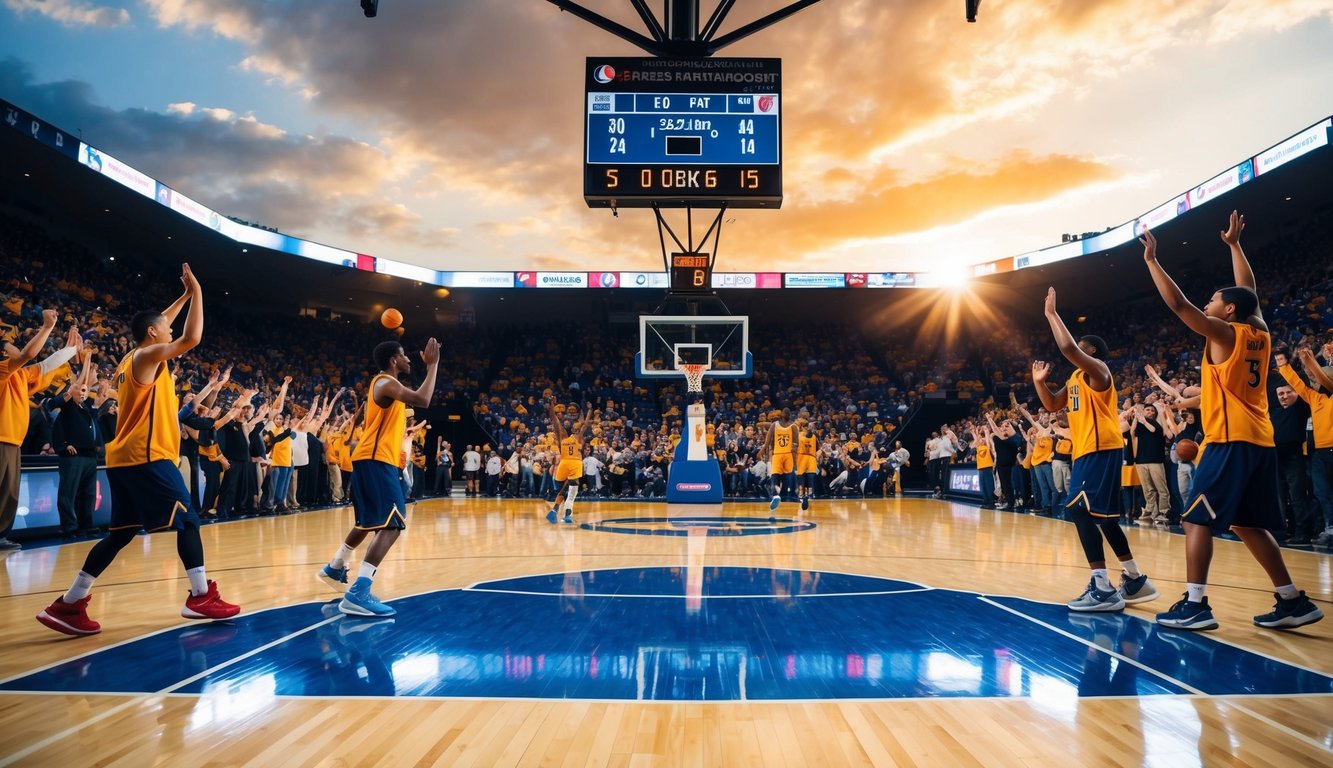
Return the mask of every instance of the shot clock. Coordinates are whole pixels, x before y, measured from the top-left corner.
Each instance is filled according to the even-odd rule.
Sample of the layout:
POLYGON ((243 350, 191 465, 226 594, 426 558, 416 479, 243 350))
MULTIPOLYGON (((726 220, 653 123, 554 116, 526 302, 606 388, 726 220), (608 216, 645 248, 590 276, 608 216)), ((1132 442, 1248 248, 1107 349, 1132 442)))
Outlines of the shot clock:
POLYGON ((672 292, 711 292, 711 274, 712 268, 711 255, 704 253, 672 253, 670 265, 670 288, 672 292))

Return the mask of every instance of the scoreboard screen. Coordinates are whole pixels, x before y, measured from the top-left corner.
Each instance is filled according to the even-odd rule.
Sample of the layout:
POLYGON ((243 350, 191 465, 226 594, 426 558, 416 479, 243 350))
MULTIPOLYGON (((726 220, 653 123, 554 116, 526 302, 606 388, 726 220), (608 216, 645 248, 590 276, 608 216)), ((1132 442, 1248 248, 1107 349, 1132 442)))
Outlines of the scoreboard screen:
POLYGON ((584 197, 590 207, 648 207, 655 203, 663 207, 780 207, 782 196, 781 173, 781 59, 682 59, 589 57, 586 68, 584 197))

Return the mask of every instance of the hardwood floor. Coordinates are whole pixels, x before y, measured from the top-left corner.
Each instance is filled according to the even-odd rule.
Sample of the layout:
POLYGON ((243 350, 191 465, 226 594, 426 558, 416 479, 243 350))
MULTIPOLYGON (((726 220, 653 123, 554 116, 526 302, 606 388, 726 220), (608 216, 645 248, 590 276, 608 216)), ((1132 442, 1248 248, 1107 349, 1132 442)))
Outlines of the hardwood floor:
MULTIPOLYGON (((32 617, 67 587, 91 543, 27 549, 5 557, 0 582, 0 765, 758 765, 762 766, 851 765, 1328 765, 1333 763, 1333 620, 1285 633, 1257 628, 1249 618, 1272 607, 1271 587, 1240 543, 1217 541, 1209 594, 1221 627, 1168 660, 1148 621, 1184 591, 1184 537, 1157 530, 1127 529, 1137 560, 1163 593, 1156 601, 1130 607, 1119 623, 1060 624, 1067 612, 1038 603, 1062 603, 1079 593, 1088 576, 1071 524, 925 499, 817 502, 803 519, 817 524, 810 530, 763 536, 766 504, 687 508, 625 502, 579 503, 578 522, 626 518, 737 517, 729 535, 704 535, 724 524, 658 525, 659 530, 693 535, 631 535, 545 523, 538 503, 457 498, 422 502, 375 580, 375 592, 400 608, 394 637, 414 642, 375 657, 377 629, 313 611, 295 617, 293 607, 335 597, 314 577, 352 522, 349 509, 210 525, 203 532, 209 571, 225 597, 274 625, 270 636, 243 624, 234 634, 191 634, 178 613, 187 586, 170 533, 133 542, 95 585, 90 612, 105 628, 97 637, 65 638, 38 625, 32 617), (322 653, 346 659, 349 685, 373 682, 377 671, 394 673, 388 695, 320 693, 320 689, 285 690, 282 664, 305 664, 322 653), (979 622, 1010 620, 1042 634, 1036 651, 1007 636, 973 666, 951 663, 992 624, 964 624, 980 603, 975 593, 994 597, 979 622), (715 670, 694 677, 685 670, 702 634, 721 632, 753 613, 759 634, 714 654, 715 670), (639 701, 612 694, 613 660, 630 657, 642 691, 645 670, 679 692, 675 701, 639 701), (451 696, 451 684, 487 687, 485 672, 452 666, 496 663, 496 684, 541 679, 533 694, 451 696), (565 636, 591 651, 592 667, 553 683, 558 650, 540 651, 565 636), (543 600, 547 586, 563 607, 546 614, 474 609, 478 598, 543 600), (686 617, 681 645, 662 642, 656 614, 631 611, 661 604, 686 617), (1130 671, 1138 667, 1138 693, 1089 694, 1088 680, 1130 671), (467 652, 430 661, 413 653, 435 636, 467 652), (916 695, 900 697, 862 686, 875 677, 904 681, 916 695), (434 610, 432 593, 490 583, 434 610), (893 633, 872 631, 885 613, 910 607, 893 633), (908 658, 884 634, 925 638, 908 658), (1279 679, 1296 680, 1304 693, 1260 693, 1279 679), (300 634, 304 658, 272 657, 300 634), (685 593, 633 593, 656 579, 685 593), (761 606, 792 601, 814 607, 764 614, 761 606), (813 654, 764 652, 808 640, 813 654), (854 651, 858 631, 877 637, 868 652, 854 651), (460 640, 449 628, 471 622, 480 629, 460 640), (178 635, 167 655, 141 652, 178 635), (165 671, 175 683, 140 691, 165 671), (841 573, 873 578, 873 591, 841 573), (932 600, 952 600, 935 614, 932 600)), ((1330 613, 1333 558, 1325 554, 1285 550, 1295 582, 1330 613)), ((776 515, 796 516, 790 503, 776 515)))

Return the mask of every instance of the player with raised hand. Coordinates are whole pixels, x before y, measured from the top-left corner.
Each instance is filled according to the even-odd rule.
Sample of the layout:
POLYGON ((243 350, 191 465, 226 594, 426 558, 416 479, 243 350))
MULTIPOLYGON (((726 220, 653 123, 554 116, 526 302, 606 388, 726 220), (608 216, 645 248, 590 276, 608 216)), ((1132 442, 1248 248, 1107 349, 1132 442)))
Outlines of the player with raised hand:
POLYGON ((373 349, 373 359, 379 371, 368 386, 362 438, 352 450, 351 494, 356 522, 339 549, 317 576, 331 586, 347 592, 338 607, 343 614, 374 617, 392 616, 396 611, 372 595, 371 587, 378 568, 406 525, 407 505, 400 476, 400 466, 406 430, 406 406, 428 407, 434 393, 440 352, 438 340, 430 338, 420 355, 426 369, 421 385, 414 390, 402 383, 399 378, 410 373, 411 360, 397 341, 382 342, 373 349), (346 561, 364 539, 374 534, 355 580, 349 588, 346 561))
POLYGON ((555 497, 553 505, 546 515, 547 521, 553 524, 557 522, 558 512, 563 509, 563 522, 573 523, 572 510, 582 476, 582 441, 591 422, 591 403, 587 404, 582 419, 576 423, 566 422, 555 412, 554 401, 549 401, 548 413, 556 440, 558 460, 553 477, 554 481, 561 484, 555 497))
POLYGON ((1169 611, 1157 615, 1157 623, 1167 627, 1196 630, 1218 626, 1205 594, 1213 550, 1212 534, 1230 530, 1240 538, 1274 584, 1276 604, 1272 612, 1253 617, 1256 625, 1271 628, 1292 628, 1319 621, 1324 615, 1293 583, 1272 531, 1286 528, 1278 503, 1279 474, 1273 427, 1268 415, 1267 379, 1272 351, 1270 335, 1259 306, 1254 274, 1239 242, 1245 218, 1233 210, 1227 229, 1219 234, 1230 251, 1235 285, 1215 291, 1202 310, 1191 303, 1158 261, 1156 237, 1146 229, 1140 239, 1149 273, 1168 308, 1191 330, 1205 338, 1200 399, 1204 445, 1182 520, 1186 538, 1187 593, 1169 611))
POLYGON ((1073 510, 1075 526, 1093 577, 1082 595, 1066 605, 1073 611, 1116 611, 1128 604, 1155 599, 1159 593, 1138 567, 1125 534, 1119 527, 1121 500, 1120 474, 1124 444, 1117 418, 1116 391, 1110 370, 1102 358, 1107 354, 1107 343, 1097 336, 1084 336, 1076 343, 1056 310, 1056 290, 1049 288, 1043 310, 1061 354, 1076 367, 1063 388, 1054 391, 1049 383, 1050 363, 1036 360, 1032 366, 1032 382, 1046 410, 1053 413, 1068 408, 1073 463, 1066 508, 1073 510), (1111 586, 1104 553, 1103 540, 1112 547, 1124 570, 1119 588, 1111 586))
POLYGON ((92 548, 69 590, 36 617, 45 626, 68 635, 97 634, 101 626, 86 615, 92 585, 141 529, 150 532, 176 530, 178 553, 191 585, 181 615, 193 619, 225 619, 236 615, 241 609, 220 599, 216 583, 207 579, 198 513, 178 469, 180 444, 179 401, 169 363, 200 344, 204 323, 202 291, 188 264, 183 264, 181 279, 186 291, 164 311, 141 311, 130 320, 135 346, 118 365, 115 377, 120 407, 114 438, 106 444, 106 472, 113 502, 108 535, 92 548), (189 307, 181 337, 173 338, 171 324, 188 303, 189 307))

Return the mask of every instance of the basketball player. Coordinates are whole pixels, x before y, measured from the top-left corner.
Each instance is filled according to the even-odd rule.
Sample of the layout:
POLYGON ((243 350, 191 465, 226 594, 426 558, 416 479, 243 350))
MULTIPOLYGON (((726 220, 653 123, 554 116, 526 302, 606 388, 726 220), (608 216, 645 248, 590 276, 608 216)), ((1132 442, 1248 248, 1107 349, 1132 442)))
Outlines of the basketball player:
POLYGON ((1049 288, 1044 311, 1060 351, 1076 368, 1063 388, 1054 391, 1047 382, 1052 366, 1043 360, 1032 363, 1033 384, 1046 410, 1053 413, 1068 407, 1073 461, 1068 508, 1074 508, 1074 523, 1093 576, 1083 594, 1066 605, 1076 612, 1120 611, 1128 604, 1150 601, 1158 596, 1157 590, 1137 566, 1126 537, 1118 524, 1121 502, 1120 473, 1124 443, 1119 430, 1116 406, 1116 389, 1109 369, 1102 359, 1107 353, 1106 343, 1098 336, 1085 336, 1076 343, 1056 310, 1056 291, 1049 288), (1119 559, 1124 572, 1118 590, 1110 583, 1104 552, 1103 537, 1119 559))
POLYGON ((371 381, 364 406, 365 420, 362 437, 352 450, 351 493, 356 523, 334 556, 318 576, 336 590, 347 590, 338 607, 342 614, 375 617, 393 616, 396 611, 371 593, 373 579, 381 562, 406 526, 407 507, 400 475, 406 427, 406 406, 427 407, 433 395, 439 356, 439 342, 431 337, 420 356, 426 368, 422 383, 416 390, 410 389, 398 379, 410 372, 411 360, 397 341, 382 342, 373 349, 373 359, 380 372, 371 381), (346 561, 365 538, 373 533, 373 537, 355 580, 349 588, 346 561))
POLYGON ((816 477, 818 471, 817 462, 817 439, 810 421, 807 416, 803 416, 797 421, 800 433, 798 440, 796 466, 796 472, 800 480, 800 487, 798 491, 802 511, 808 511, 810 499, 814 493, 816 477))
POLYGON ((101 627, 87 615, 91 586, 141 529, 151 532, 173 529, 177 532, 177 550, 191 585, 181 616, 192 619, 225 619, 236 615, 241 609, 220 599, 216 583, 206 578, 199 517, 177 467, 180 447, 179 403, 168 362, 200 344, 203 327, 202 291, 188 264, 183 264, 181 278, 185 293, 163 312, 143 311, 131 318, 131 329, 136 346, 124 358, 115 372, 120 412, 114 437, 105 447, 107 474, 112 500, 112 513, 108 535, 92 548, 68 591, 36 616, 39 623, 68 635, 94 635, 101 627), (171 324, 188 302, 189 308, 181 337, 173 340, 171 324))
POLYGON ((582 420, 576 423, 566 423, 555 413, 553 400, 548 405, 548 414, 552 424, 558 448, 558 462, 553 475, 554 481, 561 484, 554 500, 554 504, 545 517, 549 523, 555 524, 557 520, 557 512, 563 506, 563 522, 573 523, 572 507, 579 488, 579 483, 582 478, 582 450, 583 440, 591 420, 591 403, 587 404, 582 420))
MULTIPOLYGON (((770 481, 773 495, 770 504, 770 511, 774 511, 780 506, 783 492, 794 493, 795 469, 796 427, 790 416, 790 409, 783 409, 780 416, 771 424, 765 438, 763 452, 770 454, 770 481)), ((808 503, 803 508, 808 508, 808 503)))
POLYGON ((1258 304, 1255 278, 1239 242, 1245 219, 1234 211, 1221 237, 1230 249, 1235 285, 1215 292, 1202 310, 1191 304, 1157 260, 1155 237, 1147 230, 1141 237, 1146 265, 1164 302, 1189 328, 1207 339, 1202 361, 1201 408, 1205 439, 1182 521, 1186 536, 1187 593, 1167 612, 1156 615, 1162 626, 1194 630, 1218 627, 1207 600, 1206 587, 1214 532, 1234 531, 1269 576, 1276 590, 1276 604, 1272 612, 1253 617, 1255 625, 1271 628, 1292 628, 1319 621, 1324 615, 1293 583, 1271 531, 1286 528, 1278 503, 1278 467, 1273 428, 1268 416, 1267 383, 1272 341, 1258 304))

